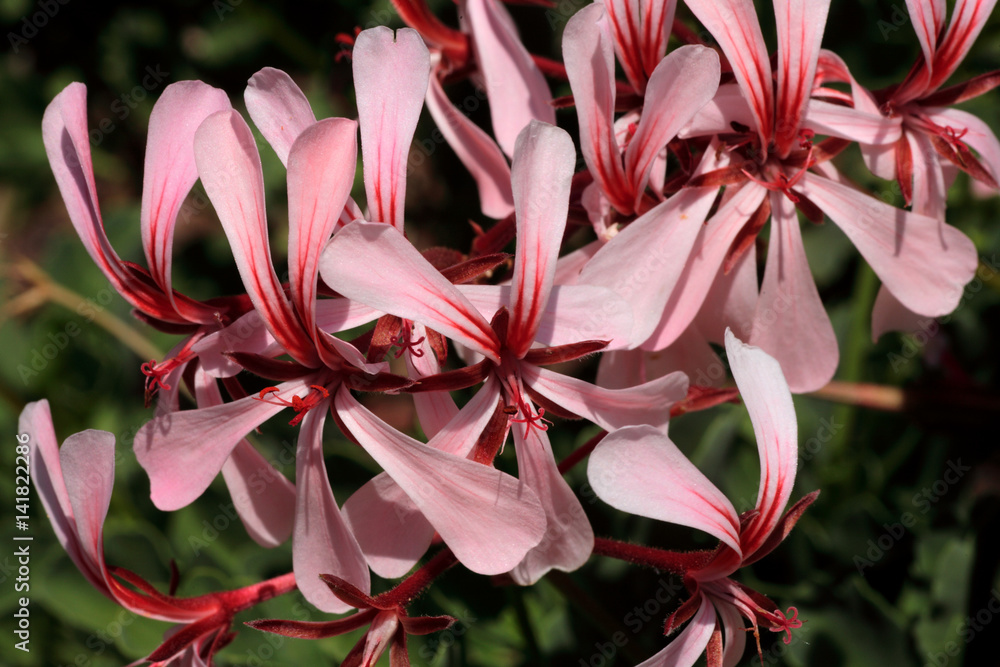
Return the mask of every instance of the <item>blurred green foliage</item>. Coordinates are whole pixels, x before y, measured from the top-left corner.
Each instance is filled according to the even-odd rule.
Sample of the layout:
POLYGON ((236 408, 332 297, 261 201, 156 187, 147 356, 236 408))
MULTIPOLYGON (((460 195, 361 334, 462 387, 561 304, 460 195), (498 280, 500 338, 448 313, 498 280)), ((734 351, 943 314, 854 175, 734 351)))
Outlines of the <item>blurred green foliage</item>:
MULTIPOLYGON (((165 589, 173 558, 181 571, 181 595, 249 584, 290 569, 290 545, 267 551, 256 546, 227 511, 229 500, 219 481, 194 505, 172 514, 157 513, 149 499, 147 481, 130 450, 132 435, 150 416, 142 407, 142 359, 102 328, 107 315, 121 319, 162 354, 173 340, 137 323, 91 262, 68 222, 41 146, 40 119, 47 102, 71 80, 88 84, 94 161, 105 224, 120 256, 142 262, 138 217, 146 123, 160 87, 146 92, 140 84, 148 66, 167 73, 163 82, 198 78, 228 91, 239 109, 246 79, 264 65, 285 69, 302 85, 319 117, 355 114, 349 63, 335 35, 378 24, 402 25, 389 3, 232 0, 176 0, 155 5, 0 0, 4 40, 0 63, 0 256, 3 269, 0 371, 1 502, 0 549, 0 664, 118 666, 143 656, 159 643, 166 625, 133 616, 103 598, 80 576, 52 534, 36 495, 31 498, 31 653, 14 650, 13 469, 16 417, 26 402, 48 397, 60 438, 89 427, 110 430, 118 440, 116 485, 105 533, 108 561, 131 568, 165 589), (84 303, 55 303, 17 270, 27 258, 84 303), (29 28, 46 6, 52 14, 34 32, 29 28), (46 345, 58 343, 63 332, 67 342, 48 359, 46 345)), ((902 413, 885 413, 808 397, 796 397, 802 452, 796 497, 819 487, 824 492, 781 548, 745 573, 744 581, 785 605, 796 605, 807 622, 787 647, 771 635, 762 639, 766 665, 994 665, 999 632, 983 620, 997 589, 1000 473, 997 445, 1000 306, 1000 208, 996 197, 979 198, 961 175, 950 192, 949 221, 967 232, 979 248, 984 267, 954 315, 927 337, 888 335, 873 344, 868 323, 878 281, 833 224, 805 229, 807 251, 841 344, 839 380, 905 387, 908 403, 902 413), (954 483, 943 483, 950 463, 971 468, 954 483)), ((453 614, 460 622, 446 633, 412 640, 410 654, 416 665, 634 665, 662 647, 661 624, 670 604, 643 622, 634 614, 670 577, 597 557, 577 573, 552 575, 529 590, 500 586, 456 568, 415 605, 416 613, 453 614), (617 631, 628 640, 605 655, 617 631)), ((899 81, 920 51, 900 0, 834 0, 823 45, 842 55, 860 80, 873 88, 899 81)), ((743 511, 755 503, 759 462, 744 408, 728 405, 675 420, 670 435, 743 511)), ((479 220, 472 184, 447 146, 409 173, 408 227, 421 244, 466 247, 472 235, 466 220, 479 220)), ((199 298, 241 290, 223 233, 210 212, 178 227, 174 272, 178 288, 199 298)), ((361 633, 319 642, 289 640, 246 629, 218 658, 222 665, 335 665, 361 633)), ((692 532, 611 511, 589 493, 582 466, 569 474, 599 534, 661 546, 699 546, 692 532)), ((558 2, 551 22, 538 7, 512 7, 531 49, 556 56, 563 22, 577 4, 558 2)), ((331 430, 327 441, 331 477, 341 501, 373 471, 374 464, 331 430)), ((268 207, 279 274, 285 235, 284 172, 275 155, 262 144, 268 207)), ((1000 67, 1000 21, 992 18, 956 77, 957 81, 1000 67)), ((269 423, 255 442, 292 477, 293 429, 269 423)), ((320 620, 324 617, 294 593, 267 603, 238 619, 273 617, 320 620)), ((561 423, 551 433, 558 458, 593 435, 593 427, 561 423)), ((855 148, 838 161, 851 176, 900 203, 889 184, 866 176, 855 148)), ((997 128, 999 93, 995 91, 964 105, 997 128)), ((455 5, 439 0, 431 4, 447 22, 458 22, 455 5)), ((769 44, 774 44, 769 5, 760 7, 769 44)), ((425 113, 416 138, 427 139, 433 126, 425 113)), ((560 124, 575 126, 572 112, 560 112, 560 124)), ((751 647, 741 664, 760 664, 751 647)))

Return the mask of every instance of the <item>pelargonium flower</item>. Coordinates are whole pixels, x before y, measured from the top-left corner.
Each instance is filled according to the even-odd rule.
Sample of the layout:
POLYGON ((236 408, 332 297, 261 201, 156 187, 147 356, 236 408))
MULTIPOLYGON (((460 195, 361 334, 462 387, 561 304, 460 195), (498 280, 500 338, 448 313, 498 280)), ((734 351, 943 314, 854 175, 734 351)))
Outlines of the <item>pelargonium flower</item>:
POLYGON ((48 403, 44 400, 27 405, 20 415, 19 430, 30 435, 30 468, 34 484, 60 542, 80 571, 97 590, 123 607, 141 616, 179 624, 167 633, 164 643, 143 660, 154 665, 204 667, 212 664, 213 656, 234 638, 231 627, 235 614, 295 588, 295 578, 291 573, 240 589, 184 598, 161 593, 139 576, 123 568, 105 565, 103 544, 103 525, 109 507, 114 478, 114 435, 104 431, 88 430, 69 436, 61 448, 57 444, 48 403))
MULTIPOLYGON (((945 4, 934 0, 907 0, 908 11, 923 53, 901 84, 869 92, 855 80, 839 57, 831 53, 823 53, 820 57, 826 80, 851 83, 850 99, 856 108, 900 120, 902 136, 894 144, 860 145, 867 166, 879 177, 897 182, 904 200, 912 212, 945 221, 947 187, 958 170, 963 170, 979 183, 996 191, 1000 177, 1000 143, 991 128, 976 116, 951 106, 982 95, 1000 84, 1000 70, 986 73, 965 82, 942 88, 961 63, 984 26, 995 5, 995 0, 958 0, 952 10, 951 22, 945 30, 945 4)), ((924 315, 907 307, 884 286, 880 289, 873 311, 873 338, 889 330, 917 330, 924 315)))
POLYGON ((492 398, 482 404, 487 415, 496 409, 501 398, 507 419, 496 435, 486 462, 491 462, 512 423, 521 479, 539 495, 549 520, 548 535, 513 574, 518 583, 532 583, 553 567, 572 571, 586 561, 592 545, 592 532, 581 505, 556 468, 543 421, 545 408, 537 409, 534 402, 592 421, 611 430, 637 420, 665 428, 673 403, 684 398, 687 380, 678 373, 635 388, 611 392, 539 367, 585 355, 626 341, 631 317, 626 306, 610 290, 583 285, 554 286, 555 264, 565 225, 574 153, 570 138, 560 129, 534 121, 520 135, 512 168, 518 234, 513 280, 510 286, 454 286, 429 264, 397 231, 387 226, 356 222, 338 233, 324 251, 321 272, 327 283, 345 296, 441 332, 484 360, 468 368, 420 380, 416 388, 455 389, 473 385, 489 377, 496 380, 485 385, 492 398), (384 262, 396 266, 405 280, 369 269, 384 262))
MULTIPOLYGON (((718 167, 695 175, 686 186, 698 193, 725 184, 725 196, 714 215, 699 230, 680 277, 665 290, 656 279, 662 274, 677 276, 676 268, 660 269, 657 251, 690 213, 680 206, 669 224, 655 228, 628 226, 592 257, 580 275, 581 282, 610 286, 625 284, 627 297, 637 314, 633 345, 656 351, 670 345, 688 328, 717 284, 725 283, 724 298, 754 293, 756 273, 744 270, 736 275, 750 287, 729 283, 725 274, 745 260, 766 221, 771 220, 767 263, 751 320, 729 323, 780 361, 793 392, 817 390, 832 378, 838 363, 837 341, 811 274, 802 241, 798 212, 818 222, 825 213, 845 232, 889 290, 907 307, 929 317, 951 312, 976 268, 976 248, 962 232, 929 217, 898 209, 846 185, 825 162, 851 140, 869 144, 897 142, 900 135, 899 121, 811 97, 828 1, 784 0, 776 3, 778 46, 776 86, 755 10, 749 0, 710 2, 690 0, 687 6, 716 37, 733 68, 737 84, 720 86, 716 99, 680 133, 685 137, 717 135, 702 161, 715 157, 718 167), (816 134, 831 137, 826 142, 814 143, 816 134)), ((733 307, 724 301, 710 305, 718 310, 733 307)))
POLYGON ((721 540, 715 551, 679 555, 677 569, 692 597, 667 619, 667 635, 690 618, 692 623, 666 648, 642 666, 689 667, 709 645, 709 665, 733 665, 742 655, 746 638, 740 617, 746 618, 759 644, 759 627, 788 632, 801 625, 792 608, 789 618, 764 596, 730 578, 735 572, 767 555, 780 544, 819 492, 808 494, 783 514, 794 484, 798 459, 797 424, 790 391, 778 363, 762 350, 742 343, 727 329, 726 349, 738 388, 750 414, 761 460, 760 483, 756 507, 740 516, 721 491, 710 482, 663 433, 646 426, 629 426, 606 436, 591 455, 587 474, 598 497, 617 509, 642 516, 700 529, 721 540))

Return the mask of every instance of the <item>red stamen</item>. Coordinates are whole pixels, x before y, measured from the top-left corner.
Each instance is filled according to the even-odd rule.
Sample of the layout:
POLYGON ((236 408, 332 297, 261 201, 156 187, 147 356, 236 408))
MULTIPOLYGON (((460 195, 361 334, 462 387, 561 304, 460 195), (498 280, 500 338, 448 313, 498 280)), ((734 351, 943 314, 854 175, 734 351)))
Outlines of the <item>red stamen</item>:
POLYGON ((394 353, 394 357, 398 360, 408 349, 411 355, 418 358, 423 356, 424 352, 416 346, 425 341, 425 337, 421 337, 415 340, 412 339, 412 330, 409 321, 404 320, 400 332, 398 336, 392 336, 390 340, 393 346, 400 348, 394 353))
POLYGON ((773 632, 780 632, 784 631, 786 635, 783 639, 784 644, 789 645, 792 640, 792 635, 791 630, 801 628, 804 622, 798 619, 798 609, 793 606, 788 608, 787 613, 792 615, 789 617, 779 609, 775 610, 774 615, 768 619, 777 627, 769 628, 773 632))
POLYGON ((172 389, 171 385, 166 384, 164 378, 181 365, 188 362, 194 355, 190 350, 185 348, 176 356, 159 363, 154 359, 141 365, 141 372, 146 376, 144 405, 148 408, 154 395, 161 389, 168 391, 172 389))
POLYGON ((291 401, 275 396, 270 400, 264 397, 270 394, 276 394, 280 390, 274 386, 263 389, 255 399, 266 403, 293 408, 297 414, 289 423, 292 426, 297 426, 302 420, 307 412, 318 405, 321 401, 329 397, 329 393, 326 388, 316 385, 309 386, 316 391, 309 393, 304 399, 294 395, 291 401))

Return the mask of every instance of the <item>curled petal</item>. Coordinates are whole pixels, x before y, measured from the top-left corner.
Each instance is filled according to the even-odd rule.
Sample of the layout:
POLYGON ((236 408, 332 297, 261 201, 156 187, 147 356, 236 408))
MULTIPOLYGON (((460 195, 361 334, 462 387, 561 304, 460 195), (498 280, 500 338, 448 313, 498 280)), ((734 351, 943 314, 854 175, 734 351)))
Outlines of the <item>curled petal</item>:
POLYGON ((244 96, 248 112, 254 123, 274 150, 283 164, 287 166, 289 153, 294 142, 303 131, 317 121, 306 96, 288 74, 275 68, 265 67, 250 78, 244 96))
POLYGON ((588 477, 591 485, 600 498, 617 509, 633 514, 699 529, 709 533, 740 553, 740 521, 731 503, 687 458, 665 434, 650 426, 628 426, 608 435, 596 447, 588 461, 588 477))

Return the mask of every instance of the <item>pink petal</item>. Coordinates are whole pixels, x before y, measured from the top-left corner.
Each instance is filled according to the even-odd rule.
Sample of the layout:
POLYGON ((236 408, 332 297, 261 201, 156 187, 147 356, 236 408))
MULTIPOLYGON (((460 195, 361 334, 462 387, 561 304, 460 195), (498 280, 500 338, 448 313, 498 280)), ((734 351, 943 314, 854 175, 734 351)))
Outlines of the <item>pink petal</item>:
MULTIPOLYGON (((337 368, 340 360, 336 342, 329 340, 333 337, 317 328, 315 313, 320 253, 331 236, 346 202, 353 184, 356 161, 356 122, 332 117, 316 123, 303 131, 292 147, 288 157, 289 238, 288 244, 290 293, 306 331, 310 333, 318 351, 326 365, 337 368)), ((358 353, 353 360, 365 363, 358 353)))
POLYGON ((917 314, 905 307, 883 284, 879 290, 872 310, 872 338, 873 342, 877 341, 885 332, 894 331, 913 333, 929 327, 935 319, 917 314))
POLYGON ((961 140, 978 153, 982 164, 995 180, 1000 181, 1000 142, 991 127, 976 116, 959 109, 927 109, 926 113, 933 122, 943 127, 952 127, 957 135, 961 135, 961 140))
MULTIPOLYGON (((757 258, 756 244, 750 246, 742 257, 727 275, 721 271, 717 276, 699 311, 694 323, 708 341, 722 344, 724 340, 724 333, 727 327, 748 327, 752 321, 758 298, 757 258)), ((705 384, 693 379, 693 384, 705 384)))
POLYGON ((812 130, 817 134, 848 139, 866 145, 892 145, 898 140, 901 134, 900 118, 887 118, 881 115, 819 100, 812 99, 805 111, 802 125, 812 130))
POLYGON ((519 367, 523 381, 533 390, 555 404, 602 427, 610 432, 629 425, 648 424, 666 432, 672 406, 685 398, 688 388, 688 378, 684 373, 676 372, 640 385, 621 389, 610 389, 599 387, 584 381, 521 362, 519 367))
POLYGON ((749 127, 753 127, 757 121, 751 109, 738 84, 731 83, 720 85, 716 94, 678 133, 678 137, 685 138, 732 132, 733 122, 749 127))
POLYGON ((261 546, 271 548, 282 544, 291 534, 294 523, 295 509, 295 486, 252 446, 245 438, 237 444, 221 469, 235 509, 251 538, 261 546))
POLYGON ((471 303, 446 279, 394 228, 378 223, 354 222, 336 234, 324 251, 320 263, 323 279, 337 292, 381 311, 421 323, 455 340, 499 363, 499 345, 491 328, 471 303), (383 266, 393 266, 392 273, 379 270, 383 266))
MULTIPOLYGON (((151 276, 173 302, 171 267, 173 236, 178 214, 187 195, 198 178, 193 147, 194 135, 203 120, 216 111, 231 109, 231 105, 224 91, 197 81, 184 81, 168 85, 154 107, 150 118, 143 177, 143 188, 140 218, 143 244, 151 276)), ((203 323, 211 323, 213 319, 209 308, 186 313, 203 323)))
POLYGON ((625 153, 625 169, 637 209, 642 198, 656 157, 667 144, 716 94, 720 77, 719 55, 707 47, 691 45, 678 48, 665 58, 654 70, 646 88, 641 119, 625 153))
POLYGON ((793 203, 780 193, 773 193, 771 197, 772 217, 767 262, 749 340, 779 360, 791 387, 797 393, 813 391, 828 383, 836 371, 839 356, 836 336, 819 296, 803 247, 799 220, 793 203))
POLYGON ((787 156, 792 149, 797 147, 800 126, 807 105, 812 106, 809 98, 813 87, 817 60, 826 23, 830 0, 785 0, 775 3, 778 45, 776 120, 776 150, 779 156, 787 156))
POLYGON ((978 263, 975 247, 962 232, 937 220, 898 209, 848 187, 823 178, 807 174, 798 185, 802 193, 823 210, 847 235, 886 285, 903 305, 920 314, 936 316, 950 312, 959 302, 965 284, 971 280, 978 263))
MULTIPOLYGON (((458 414, 459 410, 449 392, 441 391, 439 392, 420 392, 412 394, 420 426, 427 437, 432 438, 458 414)), ((420 324, 413 324, 412 340, 424 340, 416 347, 422 353, 421 357, 411 353, 405 355, 409 378, 416 379, 440 373, 441 369, 434 351, 429 342, 426 327, 420 324)))
MULTIPOLYGON (((97 549, 96 559, 92 536, 81 536, 80 531, 64 477, 59 447, 54 430, 48 400, 43 400, 26 405, 19 416, 18 433, 28 436, 30 470, 33 483, 57 538, 79 570, 95 588, 110 598, 114 599, 105 581, 106 573, 103 557, 103 548, 97 549)), ((111 438, 111 458, 109 463, 113 472, 114 462, 113 446, 114 440, 111 434, 97 435, 99 431, 89 431, 91 441, 96 444, 98 450, 106 448, 106 436, 111 438)), ((93 502, 102 506, 105 514, 110 501, 110 490, 106 498, 92 496, 93 502)), ((97 480, 105 480, 106 474, 99 473, 97 480)), ((94 455, 93 460, 100 463, 99 457, 94 455)), ((20 437, 17 443, 22 444, 20 437)))
POLYGON ((242 367, 223 355, 229 352, 241 352, 257 354, 264 354, 273 349, 277 355, 280 348, 268 330, 259 312, 252 309, 229 325, 204 337, 191 348, 198 356, 200 366, 215 377, 231 377, 243 371, 242 367))
POLYGON ((912 190, 912 212, 939 220, 943 222, 945 218, 947 192, 940 158, 927 136, 919 132, 907 132, 906 137, 911 150, 913 175, 912 190))
POLYGON ((573 571, 585 564, 593 551, 594 534, 580 501, 559 472, 546 433, 536 428, 527 428, 521 423, 515 423, 513 429, 518 465, 518 474, 521 484, 537 494, 543 508, 547 523, 541 542, 531 549, 510 573, 513 580, 520 585, 530 585, 535 583, 550 570, 573 571))
POLYGON ((723 646, 723 658, 722 667, 735 667, 742 658, 745 650, 747 632, 741 614, 734 605, 719 602, 715 606, 724 635, 723 646))
MULTIPOLYGON (((102 572, 105 583, 111 578, 104 567, 103 537, 103 525, 109 508, 114 481, 114 454, 115 440, 113 435, 105 431, 87 430, 70 436, 59 450, 59 457, 67 496, 71 505, 79 545, 84 562, 91 564, 93 573, 102 572)), ((107 584, 97 586, 103 593, 107 584)))
POLYGON ((551 125, 555 123, 555 110, 550 104, 552 96, 544 77, 517 35, 513 23, 505 8, 495 0, 468 0, 465 6, 474 50, 490 103, 492 125, 497 142, 507 155, 514 155, 516 137, 531 120, 538 120, 551 125))
MULTIPOLYGON (((134 449, 138 461, 150 477, 152 501, 160 510, 170 511, 186 506, 200 496, 219 472, 234 447, 251 431, 282 410, 284 406, 267 403, 251 396, 233 402, 158 416, 139 429, 134 440, 134 449)), ((271 395, 271 399, 282 398, 290 402, 292 396, 305 397, 311 390, 308 385, 314 378, 310 377, 279 385, 279 393, 271 395)), ((211 394, 203 393, 200 400, 212 402, 211 394)))
POLYGON ((788 384, 777 361, 762 350, 742 343, 728 330, 726 336, 726 350, 734 378, 753 425, 761 460, 760 482, 756 507, 759 513, 744 530, 741 539, 744 560, 752 555, 766 540, 781 518, 794 484, 798 459, 798 440, 796 416, 788 384))
POLYGON ((935 54, 932 75, 927 86, 927 91, 932 91, 944 84, 966 56, 976 38, 984 27, 996 3, 996 0, 957 0, 952 12, 952 17, 948 29, 935 54))
POLYGON ((510 169, 506 159, 494 140, 448 100, 436 75, 432 75, 426 98, 427 108, 445 139, 477 183, 482 213, 488 217, 500 220, 514 211, 514 205, 510 182, 510 169))
MULTIPOLYGON (((630 306, 615 292, 606 288, 587 285, 566 285, 553 287, 540 318, 534 341, 544 346, 556 346, 590 340, 605 340, 609 342, 607 349, 615 349, 627 346, 631 340, 632 324, 632 314, 630 306)), ((510 304, 512 289, 507 286, 479 285, 459 285, 458 289, 486 319, 491 319, 500 308, 510 304)))
POLYGON ((717 193, 717 188, 687 188, 672 196, 643 215, 619 233, 600 250, 586 266, 580 276, 579 283, 606 287, 618 293, 631 305, 635 319, 631 339, 633 347, 641 344, 653 333, 686 265, 694 244, 717 193))
POLYGON ((248 113, 256 126, 274 150, 283 164, 287 166, 289 153, 294 142, 303 131, 317 121, 309 103, 304 94, 287 73, 274 68, 264 67, 250 78, 244 96, 248 113))
POLYGON ((322 611, 341 614, 352 608, 335 596, 330 589, 320 578, 320 574, 332 574, 352 584, 366 594, 370 592, 370 578, 366 561, 360 547, 338 508, 330 484, 323 455, 322 433, 330 400, 326 398, 304 416, 301 426, 296 453, 296 496, 293 547, 293 567, 298 588, 307 600, 322 611))
POLYGON ((579 122, 581 151, 588 168, 614 207, 624 214, 632 213, 634 193, 630 190, 622 163, 621 154, 613 132, 614 110, 616 96, 614 80, 614 54, 608 19, 602 4, 594 3, 578 11, 568 22, 563 34, 563 52, 568 78, 573 92, 579 122))
POLYGON ((667 303, 661 312, 663 316, 642 348, 650 350, 664 349, 674 342, 690 324, 701 310, 706 298, 721 272, 723 261, 739 231, 759 207, 767 193, 765 189, 753 183, 748 183, 739 188, 715 213, 700 232, 690 253, 690 258, 680 275, 667 303))
POLYGON ((696 663, 704 651, 717 625, 715 609, 712 603, 707 596, 702 595, 700 605, 697 612, 684 630, 664 649, 651 658, 636 667, 690 667, 696 663))
POLYGON ((126 268, 111 246, 104 229, 99 207, 92 165, 86 110, 86 87, 79 83, 72 83, 56 96, 46 109, 42 123, 43 140, 47 156, 72 224, 91 257, 117 291, 139 310, 169 322, 187 322, 177 315, 169 300, 158 290, 150 290, 148 286, 136 280, 126 268))
POLYGON ((417 506, 464 565, 478 574, 498 574, 509 571, 521 561, 526 553, 542 539, 546 523, 543 510, 538 498, 527 485, 493 468, 451 455, 407 437, 391 428, 360 405, 345 387, 336 395, 336 405, 341 421, 417 506))
POLYGON ((740 552, 739 519, 731 503, 687 458, 665 434, 651 426, 628 426, 608 435, 597 446, 589 458, 588 477, 592 488, 602 500, 617 509, 633 514, 703 530, 740 552))
POLYGON ((604 0, 604 4, 613 33, 616 53, 630 84, 640 94, 645 93, 647 80, 664 56, 676 6, 676 0, 657 1, 645 0, 604 0))
POLYGON ((383 25, 360 32, 356 40, 352 55, 361 135, 364 176, 370 220, 388 223, 403 230, 407 162, 410 146, 427 89, 430 70, 429 53, 418 33, 410 28, 401 28, 395 33, 383 25))
POLYGON ((392 579, 404 577, 427 551, 436 532, 434 528, 425 518, 417 506, 388 474, 383 472, 377 475, 357 491, 343 504, 343 516, 359 544, 372 571, 384 578, 392 579))
POLYGON ((195 155, 201 180, 214 206, 229 241, 244 284, 256 310, 261 314, 269 330, 294 359, 310 367, 317 367, 318 361, 312 341, 303 329, 285 296, 283 288, 274 271, 269 247, 262 175, 259 156, 252 133, 242 117, 236 111, 222 111, 214 114, 204 121, 195 135, 195 155))
POLYGON ((768 145, 772 139, 775 119, 772 91, 772 72, 767 51, 752 0, 730 0, 724 3, 713 0, 688 0, 686 5, 718 42, 731 65, 735 76, 749 103, 755 118, 755 125, 763 145, 768 145))
MULTIPOLYGON (((389 578, 401 577, 413 567, 431 544, 435 529, 424 517, 417 506, 386 473, 381 473, 359 489, 344 505, 344 516, 358 540, 372 570, 381 576, 389 578)), ((443 452, 461 457, 467 457, 492 416, 493 409, 499 396, 497 380, 491 375, 483 386, 465 406, 428 444, 443 452)))
POLYGON ((938 43, 944 29, 946 12, 946 0, 906 0, 907 10, 914 29, 921 46, 928 72, 933 68, 938 43))
POLYGON ((549 297, 566 222, 575 157, 573 142, 566 132, 556 127, 532 120, 518 136, 512 167, 512 185, 516 210, 516 250, 512 284, 511 314, 507 335, 507 345, 518 358, 523 357, 532 344, 549 297))

